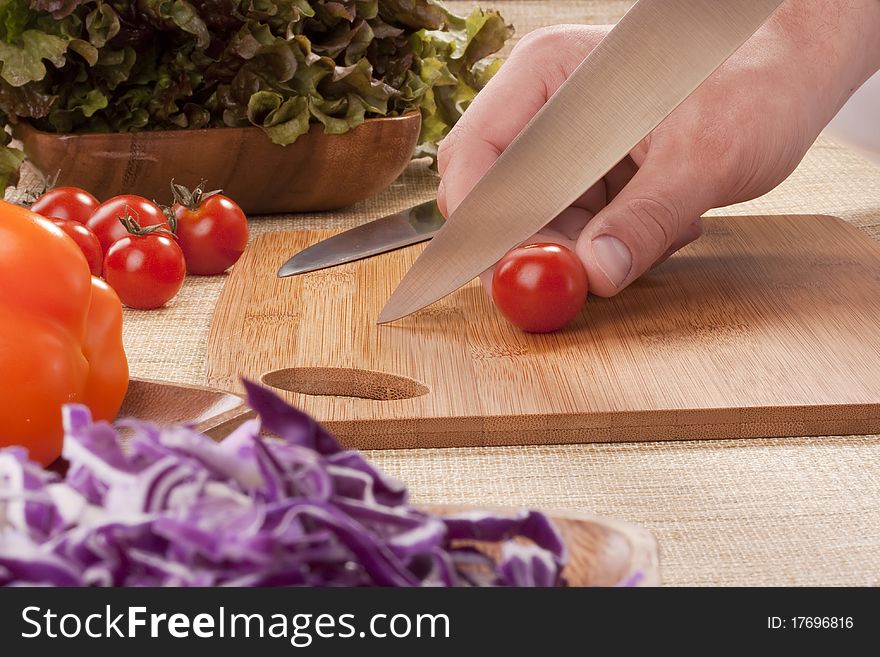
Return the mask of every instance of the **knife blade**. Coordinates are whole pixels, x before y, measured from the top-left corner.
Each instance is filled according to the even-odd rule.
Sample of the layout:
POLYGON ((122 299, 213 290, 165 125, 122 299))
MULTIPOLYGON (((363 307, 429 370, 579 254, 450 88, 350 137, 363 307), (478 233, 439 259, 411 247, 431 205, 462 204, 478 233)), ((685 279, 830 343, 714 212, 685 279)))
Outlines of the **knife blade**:
POLYGON ((732 3, 715 0, 639 0, 597 46, 494 163, 405 276, 380 314, 379 323, 387 323, 405 317, 452 293, 501 259, 510 248, 524 241, 541 229, 618 163, 765 22, 782 0, 738 0, 732 3))
POLYGON ((445 221, 435 201, 430 201, 354 228, 329 238, 309 247, 289 259, 279 270, 278 277, 286 277, 314 271, 351 262, 429 240, 440 230, 445 221))

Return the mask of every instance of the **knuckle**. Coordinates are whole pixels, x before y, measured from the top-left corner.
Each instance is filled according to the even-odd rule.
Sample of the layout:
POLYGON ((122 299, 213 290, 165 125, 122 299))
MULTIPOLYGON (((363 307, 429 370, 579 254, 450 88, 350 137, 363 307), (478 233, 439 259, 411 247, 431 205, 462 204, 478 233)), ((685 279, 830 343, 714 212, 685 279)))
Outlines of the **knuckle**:
POLYGON ((442 176, 455 156, 462 139, 462 134, 467 130, 467 122, 463 119, 457 123, 446 137, 439 143, 437 155, 438 173, 442 176))
POLYGON ((683 225, 684 210, 681 203, 671 199, 660 200, 646 197, 640 197, 631 200, 626 204, 631 223, 632 238, 642 251, 655 254, 665 252, 672 244, 680 232, 683 225))
POLYGON ((441 141, 438 147, 437 159, 438 163, 438 169, 441 176, 443 175, 449 164, 450 159, 454 151, 454 140, 449 138, 453 137, 451 132, 448 136, 441 141))
POLYGON ((602 40, 607 31, 596 27, 573 24, 559 24, 538 28, 524 35, 514 47, 512 52, 519 56, 529 56, 546 54, 555 58, 573 58, 579 61, 602 40))
POLYGON ((518 54, 528 53, 553 47, 557 40, 559 35, 558 27, 552 26, 550 27, 540 27, 524 35, 516 44, 512 52, 518 54))
POLYGON ((544 83, 548 98, 567 79, 584 58, 603 38, 605 30, 591 26, 562 24, 537 28, 523 36, 514 47, 510 59, 517 60, 518 64, 529 67, 544 83))
POLYGON ((515 46, 510 57, 519 61, 519 65, 527 67, 532 71, 536 78, 540 79, 545 88, 545 97, 551 96, 568 77, 582 58, 574 55, 570 52, 572 38, 577 34, 570 25, 555 25, 536 29, 524 36, 515 46))

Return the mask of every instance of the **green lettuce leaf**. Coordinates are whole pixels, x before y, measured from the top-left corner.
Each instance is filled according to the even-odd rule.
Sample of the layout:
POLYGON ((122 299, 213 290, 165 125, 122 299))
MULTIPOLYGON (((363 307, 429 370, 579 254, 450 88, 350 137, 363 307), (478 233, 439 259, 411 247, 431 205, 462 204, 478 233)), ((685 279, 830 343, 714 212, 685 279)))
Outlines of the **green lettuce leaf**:
MULTIPOLYGON (((255 125, 277 144, 291 144, 317 123, 329 134, 344 134, 370 118, 420 111, 423 119, 421 153, 431 153, 499 67, 493 58, 513 32, 498 12, 477 9, 466 16, 455 15, 440 0, 0 0, 0 127, 26 119, 41 129, 56 132, 116 132, 255 125)), ((10 176, 20 162, 20 154, 0 143, 0 176, 10 176)))
POLYGON ((357 95, 368 110, 379 115, 386 115, 388 111, 388 101, 397 93, 395 89, 373 78, 372 73, 372 64, 365 58, 350 66, 342 67, 336 66, 332 75, 327 77, 322 80, 319 90, 324 98, 338 98, 353 94, 357 95))
POLYGON ((408 77, 405 89, 411 98, 418 101, 423 119, 419 154, 436 158, 436 146, 462 116, 479 91, 485 86, 501 65, 501 61, 488 57, 500 49, 513 33, 512 27, 506 24, 499 14, 476 9, 466 18, 449 16, 450 28, 445 30, 420 30, 412 36, 413 49, 420 61, 417 77, 408 77))
POLYGON ((297 138, 309 130, 309 111, 307 99, 300 97, 295 97, 284 100, 280 94, 263 91, 255 93, 251 98, 248 107, 248 119, 255 125, 261 126, 273 142, 286 145, 296 142, 297 138))
POLYGON ((104 48, 112 39, 118 35, 121 29, 119 17, 113 9, 107 5, 101 4, 86 15, 85 22, 86 30, 89 42, 96 48, 104 48))
POLYGON ((47 71, 44 60, 51 62, 57 68, 63 67, 66 61, 65 56, 70 42, 66 39, 34 30, 26 30, 16 39, 17 43, 9 43, 5 41, 0 41, 0 61, 2 68, 0 75, 7 82, 13 86, 19 87, 31 82, 39 81, 43 79, 47 71))
POLYGON ((18 38, 25 30, 34 18, 34 13, 24 0, 0 0, 0 40, 7 42, 12 42, 18 38))
POLYGON ((435 30, 442 28, 446 25, 451 15, 448 9, 441 3, 434 0, 383 0, 379 6, 379 14, 387 21, 391 23, 397 23, 409 28, 417 30, 425 28, 435 30))
POLYGON ((10 185, 17 184, 19 171, 24 160, 24 154, 21 150, 6 145, 0 146, 0 189, 4 190, 10 185))
POLYGON ((198 47, 203 49, 209 47, 211 40, 211 36, 207 26, 196 7, 186 0, 137 0, 137 7, 149 24, 166 31, 172 31, 176 28, 183 33, 194 36, 198 47))

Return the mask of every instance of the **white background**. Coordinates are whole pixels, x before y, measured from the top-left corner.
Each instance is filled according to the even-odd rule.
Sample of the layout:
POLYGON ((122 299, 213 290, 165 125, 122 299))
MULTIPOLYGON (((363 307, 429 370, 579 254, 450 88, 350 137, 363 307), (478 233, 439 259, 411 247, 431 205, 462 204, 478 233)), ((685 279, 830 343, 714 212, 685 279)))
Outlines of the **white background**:
POLYGON ((878 72, 863 85, 852 97, 826 129, 825 133, 859 151, 880 166, 880 72, 878 72))

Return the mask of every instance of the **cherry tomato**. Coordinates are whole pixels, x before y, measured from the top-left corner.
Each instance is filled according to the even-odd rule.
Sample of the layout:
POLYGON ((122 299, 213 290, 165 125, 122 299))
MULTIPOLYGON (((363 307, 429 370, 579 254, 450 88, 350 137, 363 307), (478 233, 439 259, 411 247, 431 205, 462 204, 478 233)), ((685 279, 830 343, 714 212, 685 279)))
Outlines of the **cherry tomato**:
POLYGON ((227 197, 219 194, 209 195, 202 199, 199 188, 190 198, 190 204, 175 203, 173 210, 177 223, 175 231, 180 245, 185 255, 188 273, 199 275, 214 275, 223 273, 239 260, 247 245, 249 235, 247 219, 240 207, 227 197))
POLYGON ((48 191, 33 204, 30 209, 34 212, 48 218, 68 219, 83 224, 90 218, 99 205, 99 201, 90 193, 82 189, 70 187, 58 187, 48 191))
POLYGON ((120 219, 128 215, 132 216, 141 227, 160 225, 170 230, 165 216, 158 205, 142 197, 134 195, 121 195, 100 204, 86 224, 95 234, 98 238, 105 256, 112 244, 128 235, 128 231, 122 224, 120 219))
POLYGON ((173 237, 160 231, 141 235, 130 234, 115 242, 108 251, 104 260, 104 277, 127 307, 146 310, 160 308, 177 295, 184 281, 186 270, 183 253, 173 237))
POLYGON ((588 281, 585 269, 574 252, 560 245, 549 243, 541 243, 514 249, 501 260, 495 270, 492 283, 492 295, 498 309, 509 321, 524 331, 534 333, 546 333, 558 330, 570 322, 580 311, 587 297, 588 281))
POLYGON ((52 217, 48 217, 52 222, 60 228, 74 240, 80 248, 86 258, 90 268, 92 275, 100 277, 102 272, 103 255, 100 243, 98 239, 91 230, 84 225, 74 220, 52 217))

